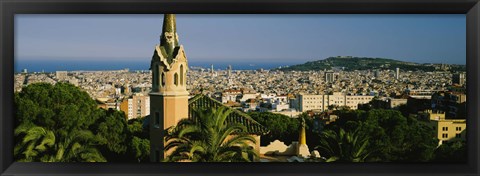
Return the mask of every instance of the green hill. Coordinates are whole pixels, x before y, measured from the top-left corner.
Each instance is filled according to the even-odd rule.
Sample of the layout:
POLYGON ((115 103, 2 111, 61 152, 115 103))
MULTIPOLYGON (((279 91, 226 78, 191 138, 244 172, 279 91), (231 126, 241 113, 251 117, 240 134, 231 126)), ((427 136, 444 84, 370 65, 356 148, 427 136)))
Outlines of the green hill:
MULTIPOLYGON (((434 71, 439 68, 440 64, 421 64, 417 63, 400 61, 391 59, 381 58, 355 57, 349 56, 339 56, 335 57, 330 57, 323 60, 311 61, 301 64, 280 68, 277 70, 288 71, 299 71, 322 70, 326 69, 328 70, 336 68, 345 70, 346 71, 358 70, 377 69, 388 69, 393 70, 397 67, 404 71, 414 71, 418 70, 429 71, 434 71)), ((465 70, 465 66, 455 65, 449 65, 451 68, 451 70, 465 70)))

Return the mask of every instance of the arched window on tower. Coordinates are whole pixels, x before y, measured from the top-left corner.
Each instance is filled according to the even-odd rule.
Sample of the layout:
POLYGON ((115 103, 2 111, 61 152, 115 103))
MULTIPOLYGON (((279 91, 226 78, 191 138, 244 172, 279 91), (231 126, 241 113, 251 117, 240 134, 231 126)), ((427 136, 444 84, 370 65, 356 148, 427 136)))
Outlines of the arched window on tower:
POLYGON ((175 73, 174 76, 174 83, 177 87, 178 85, 178 73, 175 73))
POLYGON ((161 78, 162 86, 163 87, 164 87, 166 83, 165 75, 166 74, 162 72, 161 78))
POLYGON ((180 65, 180 83, 183 87, 184 83, 184 76, 183 65, 180 65))
POLYGON ((159 82, 158 80, 159 78, 159 70, 157 65, 155 65, 151 68, 153 68, 153 86, 154 90, 158 90, 159 84, 158 86, 159 82))

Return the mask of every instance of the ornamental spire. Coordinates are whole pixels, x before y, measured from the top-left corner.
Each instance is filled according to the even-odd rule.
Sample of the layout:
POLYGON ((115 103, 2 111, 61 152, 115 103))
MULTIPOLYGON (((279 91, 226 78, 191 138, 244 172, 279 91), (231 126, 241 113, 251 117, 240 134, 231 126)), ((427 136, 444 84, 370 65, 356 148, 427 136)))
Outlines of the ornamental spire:
POLYGON ((299 145, 306 145, 306 136, 305 125, 305 121, 302 116, 301 118, 300 116, 301 120, 301 128, 299 134, 299 145))
POLYGON ((162 33, 160 37, 160 46, 164 48, 165 49, 165 53, 169 58, 174 56, 172 56, 172 54, 174 50, 178 45, 178 36, 176 32, 176 22, 175 15, 173 14, 165 14, 164 17, 163 25, 162 29, 162 33))

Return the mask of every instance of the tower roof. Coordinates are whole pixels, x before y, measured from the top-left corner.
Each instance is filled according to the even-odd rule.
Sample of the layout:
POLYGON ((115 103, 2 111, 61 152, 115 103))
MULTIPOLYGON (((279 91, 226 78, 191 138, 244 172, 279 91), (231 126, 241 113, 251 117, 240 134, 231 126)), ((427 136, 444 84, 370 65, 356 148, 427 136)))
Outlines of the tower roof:
POLYGON ((164 14, 164 19, 163 23, 162 32, 176 32, 176 26, 175 15, 173 14, 164 14))

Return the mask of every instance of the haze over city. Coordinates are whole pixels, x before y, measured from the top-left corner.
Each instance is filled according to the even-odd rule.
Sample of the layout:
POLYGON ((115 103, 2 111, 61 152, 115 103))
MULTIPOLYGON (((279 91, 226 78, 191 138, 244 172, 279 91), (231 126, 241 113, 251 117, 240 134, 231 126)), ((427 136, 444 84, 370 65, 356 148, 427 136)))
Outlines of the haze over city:
MULTIPOLYGON (((319 15, 280 15, 212 14, 179 14, 177 18, 178 33, 193 66, 214 62, 221 63, 272 63, 287 65, 300 64, 308 61, 324 59, 331 56, 380 57, 420 63, 434 63, 465 64, 466 32, 464 15, 319 15)), ((16 70, 23 69, 28 62, 61 61, 67 63, 71 61, 89 61, 92 66, 94 61, 127 63, 133 61, 147 63, 151 60, 153 47, 158 41, 164 15, 37 15, 22 14, 15 17, 15 52, 16 70)))

